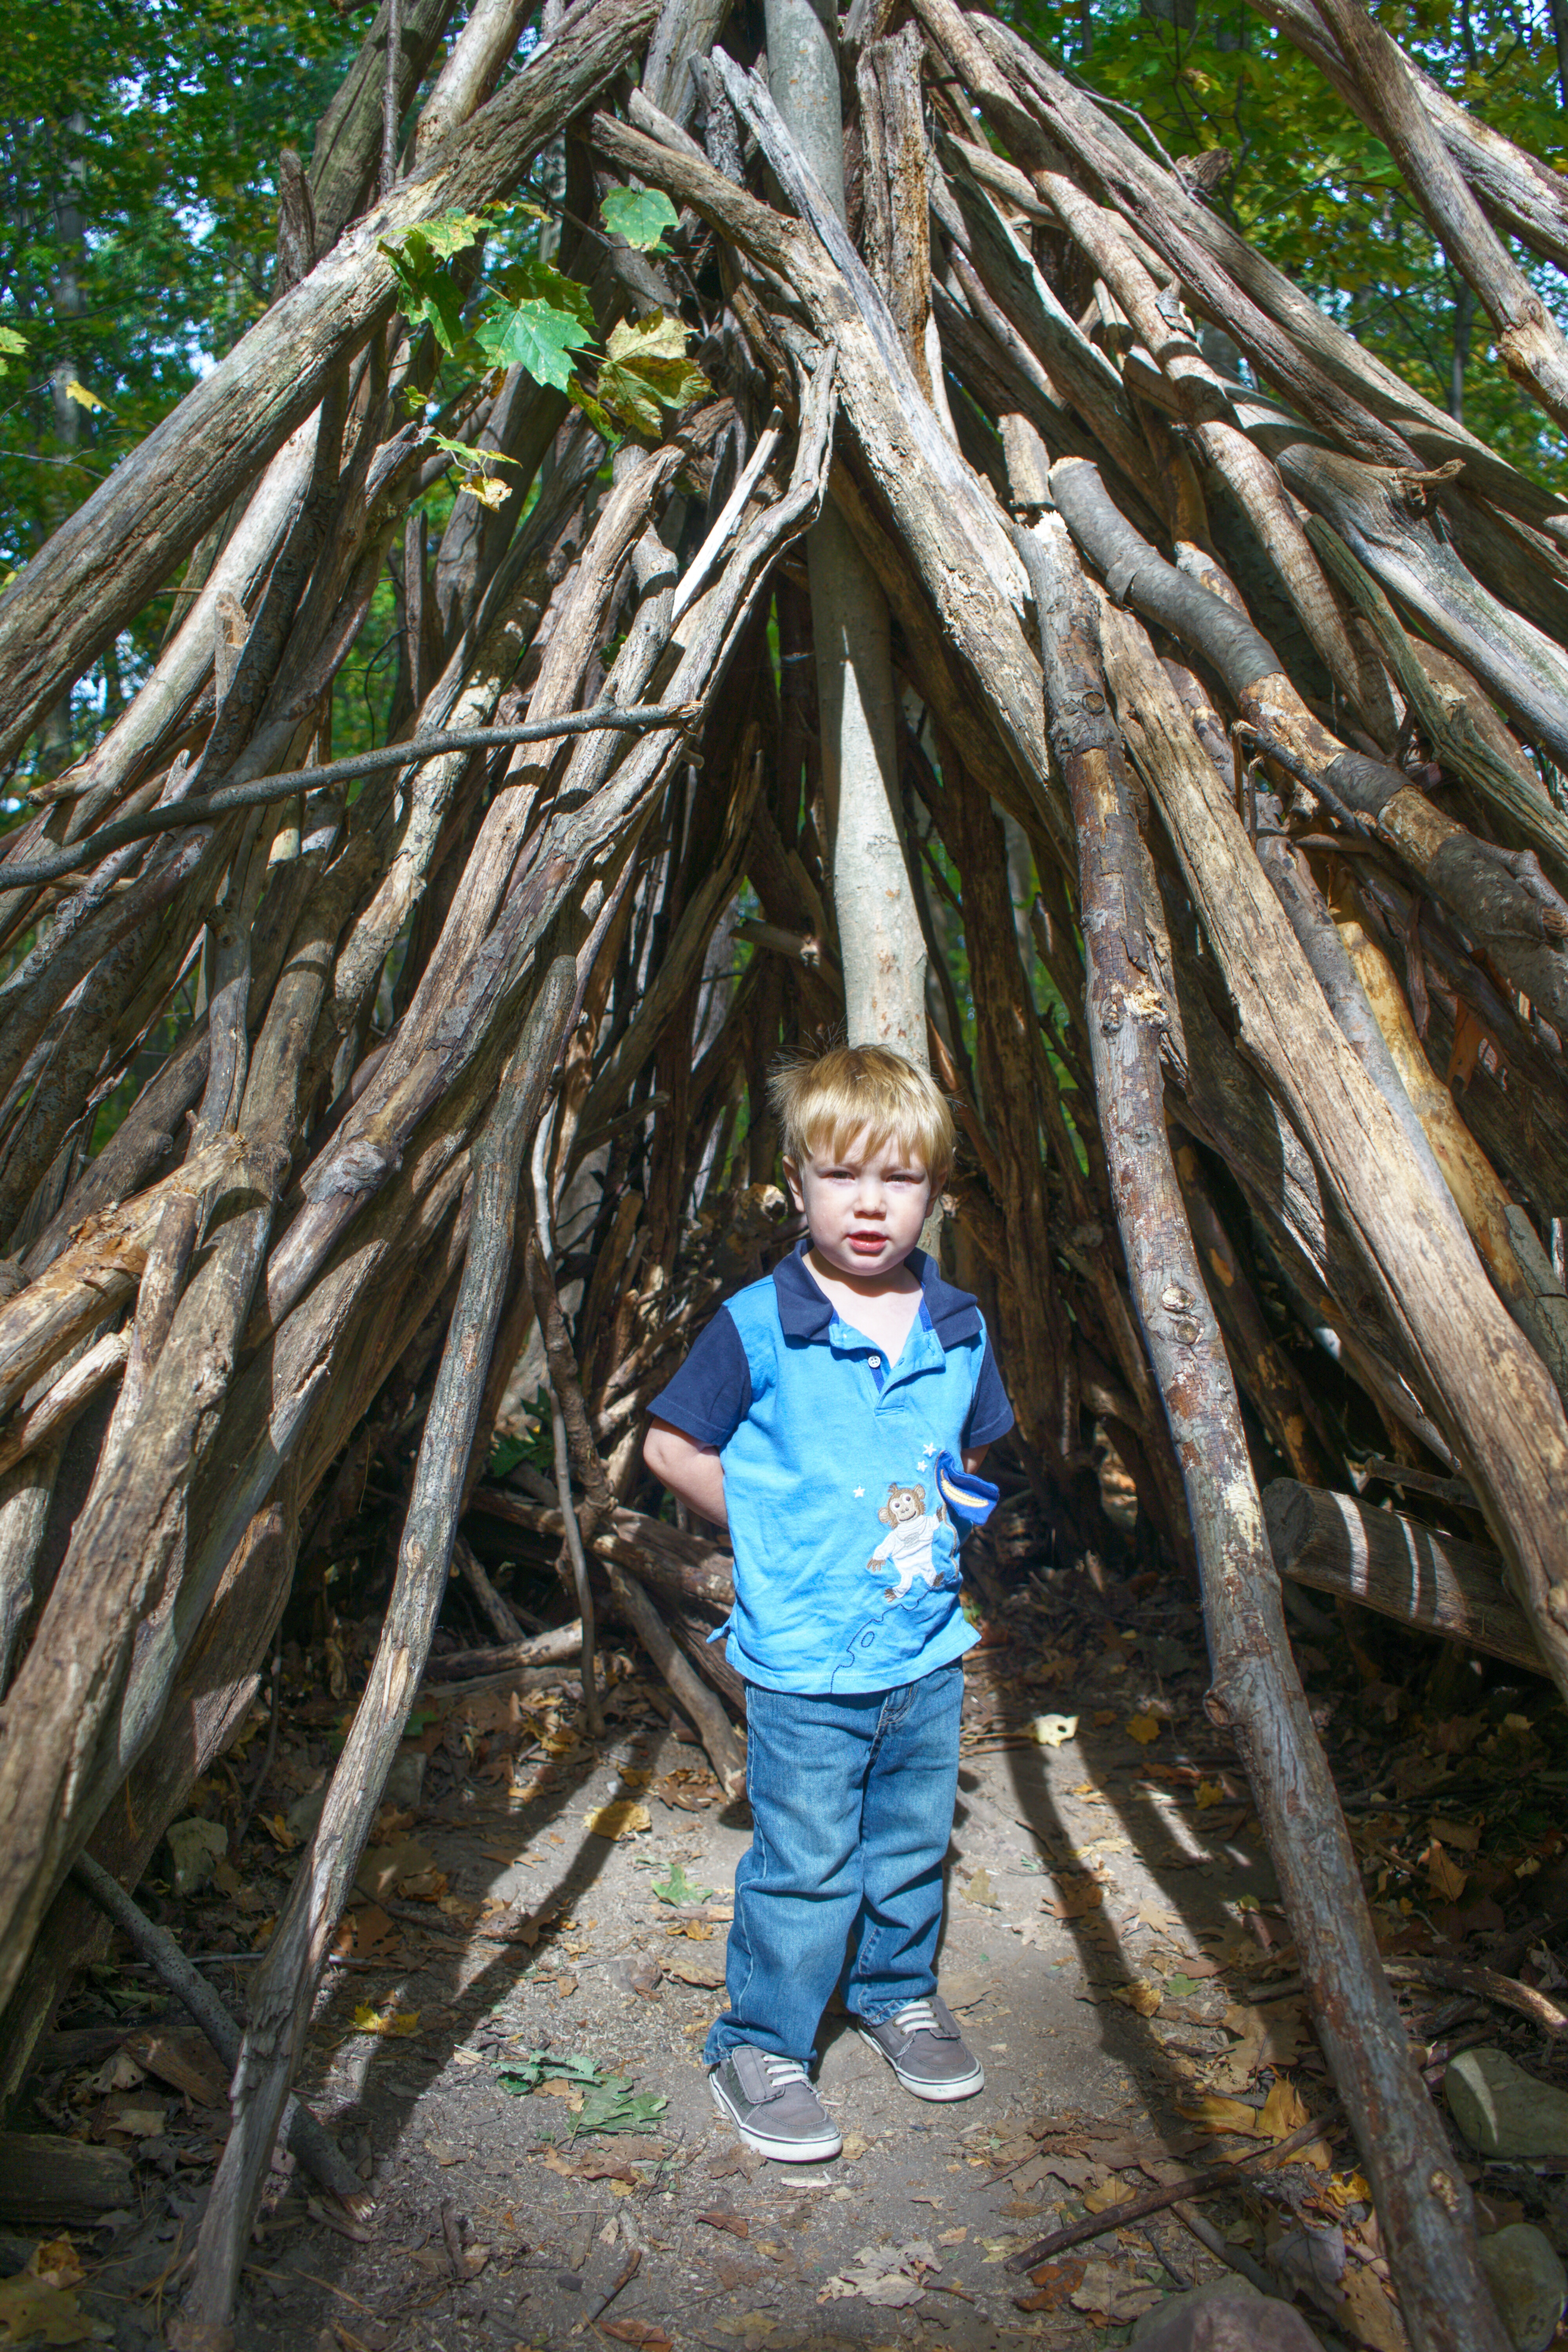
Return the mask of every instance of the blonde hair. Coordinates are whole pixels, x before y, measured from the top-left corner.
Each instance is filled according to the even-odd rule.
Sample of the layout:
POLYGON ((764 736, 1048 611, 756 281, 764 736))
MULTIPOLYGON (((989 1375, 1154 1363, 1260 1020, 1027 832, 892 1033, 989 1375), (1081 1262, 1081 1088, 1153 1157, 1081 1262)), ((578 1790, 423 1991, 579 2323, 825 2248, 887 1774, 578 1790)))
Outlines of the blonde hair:
POLYGON ((769 1076, 769 1098, 783 1129, 783 1156, 799 1166, 825 1143, 830 1155, 843 1154, 860 1133, 868 1132, 873 1148, 891 1141, 918 1157, 938 1192, 946 1181, 954 1159, 955 1133, 949 1104, 928 1073, 898 1051, 877 1045, 837 1047, 815 1058, 780 1063, 769 1076))

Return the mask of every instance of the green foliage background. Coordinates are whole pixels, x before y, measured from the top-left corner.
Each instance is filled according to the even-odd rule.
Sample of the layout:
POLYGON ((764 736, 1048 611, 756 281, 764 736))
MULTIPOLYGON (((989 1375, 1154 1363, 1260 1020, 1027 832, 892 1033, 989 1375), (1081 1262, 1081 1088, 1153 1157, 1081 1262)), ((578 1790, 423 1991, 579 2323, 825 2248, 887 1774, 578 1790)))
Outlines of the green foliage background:
MULTIPOLYGON (((315 126, 371 21, 372 8, 300 0, 22 0, 0 58, 0 325, 19 333, 26 348, 0 377, 0 581, 19 565, 244 331, 268 300, 273 266, 278 150, 291 143, 309 160, 315 126), (104 404, 89 410, 60 399, 68 374, 104 404)), ((1134 116, 1173 158, 1225 146, 1237 163, 1211 201, 1313 297, 1430 395, 1447 404, 1468 299, 1401 188, 1392 163, 1308 62, 1237 0, 1214 8, 1188 0, 1000 0, 1005 13, 1058 63, 1134 116)), ((1563 123, 1547 0, 1378 0, 1381 19, 1458 98, 1549 163, 1563 162, 1563 123)), ((1496 365, 1483 320, 1472 323, 1461 391, 1466 422, 1530 470, 1568 485, 1568 449, 1496 365)), ((160 637, 168 605, 159 599, 76 692, 71 726, 79 750, 133 689, 160 637)), ((1560 315, 1568 292, 1555 272, 1525 263, 1560 315)), ((368 663, 390 623, 390 593, 363 645, 368 663)), ((357 679, 368 707, 378 687, 357 679)))
MULTIPOLYGON (((1193 7, 1184 0, 1080 0, 1071 8, 1002 0, 1001 12, 1076 79, 1134 112, 1173 159, 1226 148, 1236 163, 1209 203, 1344 326, 1439 405, 1450 408, 1455 337, 1474 305, 1413 204, 1387 152, 1360 123, 1314 66, 1241 0, 1193 7)), ((1372 13, 1435 80, 1480 118, 1556 169, 1568 163, 1568 142, 1549 0, 1372 0, 1372 13)), ((1461 397, 1464 423, 1521 467, 1568 488, 1568 443, 1501 371, 1483 317, 1471 318, 1461 397)), ((1568 289, 1560 273, 1517 248, 1517 257, 1559 319, 1568 316, 1568 289)))

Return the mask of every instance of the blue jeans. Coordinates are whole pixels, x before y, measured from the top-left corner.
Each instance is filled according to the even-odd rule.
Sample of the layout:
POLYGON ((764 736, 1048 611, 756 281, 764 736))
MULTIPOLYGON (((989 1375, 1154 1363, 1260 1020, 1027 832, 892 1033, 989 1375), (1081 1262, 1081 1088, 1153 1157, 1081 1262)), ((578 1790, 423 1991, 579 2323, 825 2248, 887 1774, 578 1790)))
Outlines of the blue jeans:
POLYGON ((863 1695, 788 1694, 748 1684, 747 1791, 753 1817, 753 1842, 738 1866, 727 1958, 728 2010, 710 2029, 703 2057, 712 2066, 742 2042, 811 2064, 817 2024, 837 1984, 851 2014, 879 2023, 935 1990, 934 1958, 942 1914, 942 1865, 954 1816, 963 1676, 955 1661, 910 1684, 863 1695))

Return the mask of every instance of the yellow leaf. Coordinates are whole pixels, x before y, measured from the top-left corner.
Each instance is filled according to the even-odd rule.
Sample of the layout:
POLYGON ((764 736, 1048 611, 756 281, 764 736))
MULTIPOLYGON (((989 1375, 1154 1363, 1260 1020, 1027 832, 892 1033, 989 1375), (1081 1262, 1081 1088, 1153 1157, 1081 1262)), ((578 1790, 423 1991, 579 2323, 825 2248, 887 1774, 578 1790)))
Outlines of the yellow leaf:
POLYGON ((1149 1714, 1140 1714, 1130 1718, 1125 1727, 1127 1734, 1141 1746, 1149 1746, 1159 1737, 1162 1727, 1159 1719, 1149 1714))
POLYGON ((91 2337, 92 2326, 78 2308, 75 2294, 43 2284, 25 2273, 0 2282, 0 2341, 19 2345, 26 2343, 75 2344, 91 2337))
POLYGON ((1055 1748, 1074 1740, 1077 1736, 1079 1718, 1076 1715, 1047 1714, 1035 1717, 1030 1724, 1030 1731, 1036 1742, 1055 1748))
MULTIPOLYGON (((1311 2120, 1311 2114, 1295 2085, 1282 2075, 1276 2079, 1258 2119, 1263 2132, 1272 2138, 1280 2140, 1311 2120)), ((1321 2171, 1329 2170, 1331 2164, 1329 2150, 1322 2141, 1311 2142, 1292 2159, 1308 2164, 1321 2171)))
POLYGON ((1112 2177, 1100 2185, 1087 2187, 1083 2193, 1083 2202, 1089 2211, 1098 2214, 1131 2199, 1136 2192, 1121 2179, 1112 2177))
POLYGON ((622 362, 652 359, 679 360, 685 356, 688 332, 679 317, 656 310, 638 321, 622 320, 610 330, 605 347, 610 360, 622 362))
POLYGON ((1162 1989, 1146 1979, 1140 1979, 1127 1986, 1115 1988, 1116 1997, 1142 2016, 1151 2016, 1157 2012, 1162 2005, 1163 1996, 1162 1989))
POLYGON ((992 1888, 987 1870, 983 1866, 974 1871, 964 1890, 964 1897, 968 1902, 982 1907, 996 1908, 998 1899, 992 1888))
POLYGON ((1271 2137, 1281 2138, 1310 2120, 1310 2111, 1293 2084, 1281 2075, 1271 2087, 1258 2118, 1261 2127, 1271 2137))
POLYGON ((57 2289, 72 2287, 83 2279, 85 2273, 76 2249, 68 2238, 41 2242, 34 2250, 25 2265, 26 2273, 42 2285, 57 2289))
POLYGON ((500 477, 491 474, 476 474, 468 477, 462 486, 474 499, 488 509, 494 510, 501 507, 510 494, 510 487, 500 477))
POLYGON ((1202 1780, 1198 1786, 1195 1796, 1196 1808, 1200 1811, 1205 1811, 1224 1801, 1225 1792, 1220 1783, 1202 1780))
POLYGON ((356 2005, 353 2014, 353 2030, 357 2032, 389 2037, 410 2037, 419 2032, 420 2014, 416 2010, 405 2011, 391 2008, 380 2011, 368 2002, 356 2005))
POLYGON ((67 383, 65 388, 68 398, 89 411, 106 409, 108 404, 72 377, 67 383))
POLYGON ((1456 1903, 1468 1882, 1468 1874, 1452 1861, 1442 1843, 1435 1836, 1422 1859, 1434 1892, 1444 1901, 1456 1903))
POLYGON ((613 1841, 648 1831, 651 1827, 651 1815, 647 1806, 637 1801, 621 1799, 602 1806, 585 1817, 584 1826, 590 1833, 613 1841))
POLYGON ((1243 2102, 1222 2095, 1208 2095, 1178 2109, 1186 2118, 1212 2134, 1239 2134, 1250 2137, 1266 2137, 1259 2114, 1243 2102))
POLYGON ((1397 2313, 1373 2271, 1354 2263, 1348 2266, 1342 2282, 1346 2299, 1342 2310, 1356 2339, 1373 2352, 1408 2352, 1408 2342, 1397 2313))

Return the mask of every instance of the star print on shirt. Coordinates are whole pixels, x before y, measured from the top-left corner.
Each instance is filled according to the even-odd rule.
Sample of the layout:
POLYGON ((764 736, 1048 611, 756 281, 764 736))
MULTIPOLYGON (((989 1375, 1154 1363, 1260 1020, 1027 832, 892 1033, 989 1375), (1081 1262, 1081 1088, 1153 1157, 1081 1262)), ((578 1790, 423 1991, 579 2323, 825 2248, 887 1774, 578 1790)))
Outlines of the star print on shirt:
POLYGON ((857 1499, 863 1498, 866 1491, 863 1486, 858 1486, 854 1491, 854 1495, 857 1499))

